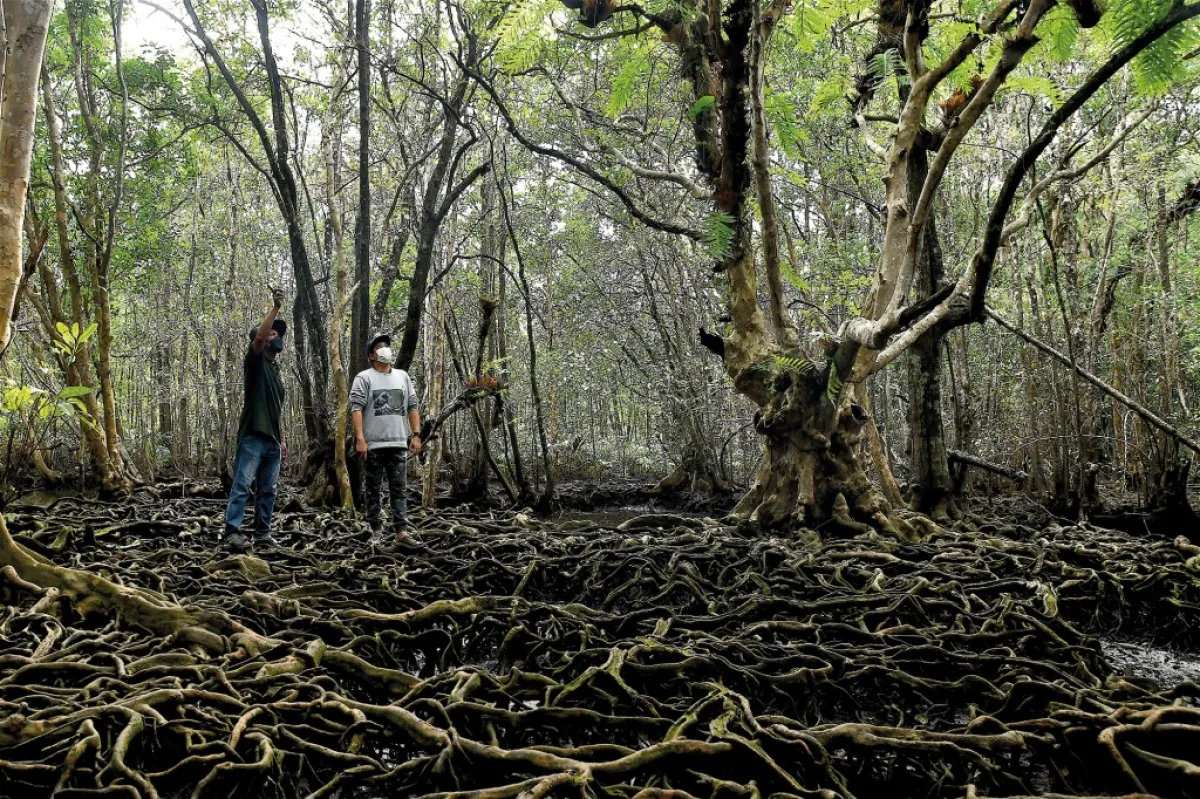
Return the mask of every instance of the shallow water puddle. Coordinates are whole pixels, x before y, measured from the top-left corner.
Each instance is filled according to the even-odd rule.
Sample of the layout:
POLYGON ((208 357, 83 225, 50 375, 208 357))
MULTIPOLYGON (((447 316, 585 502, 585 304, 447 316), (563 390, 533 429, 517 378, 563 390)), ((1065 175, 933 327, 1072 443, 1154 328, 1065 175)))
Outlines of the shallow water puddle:
POLYGON ((1116 673, 1152 679, 1166 690, 1188 681, 1200 681, 1200 655, 1174 652, 1163 648, 1135 642, 1120 642, 1100 639, 1101 651, 1116 673))

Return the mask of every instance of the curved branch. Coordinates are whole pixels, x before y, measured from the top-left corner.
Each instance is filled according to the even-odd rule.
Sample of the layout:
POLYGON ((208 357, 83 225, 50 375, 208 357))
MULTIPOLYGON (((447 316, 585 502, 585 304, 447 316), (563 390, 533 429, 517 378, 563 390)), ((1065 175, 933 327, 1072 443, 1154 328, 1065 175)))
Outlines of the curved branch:
POLYGON ((575 157, 556 148, 535 143, 521 132, 507 107, 492 84, 481 74, 467 65, 455 54, 454 59, 462 71, 476 81, 492 99, 505 121, 506 128, 527 150, 554 158, 572 167, 603 186, 617 196, 633 217, 647 226, 660 231, 684 236, 698 242, 704 241, 700 232, 686 226, 657 219, 644 212, 623 189, 597 170, 575 157))
POLYGON ((1116 52, 1081 85, 1044 123, 1038 135, 1011 165, 990 213, 984 239, 967 269, 955 286, 953 293, 894 342, 887 346, 888 339, 900 328, 899 313, 894 309, 877 320, 855 319, 846 323, 842 332, 846 340, 875 349, 883 349, 869 367, 871 373, 878 371, 897 357, 933 326, 942 323, 952 327, 980 320, 984 317, 984 301, 994 267, 996 255, 1003 241, 1005 222, 1019 187, 1036 161, 1055 138, 1063 125, 1103 86, 1122 68, 1140 53, 1177 25, 1200 16, 1200 1, 1187 5, 1176 1, 1170 12, 1116 52), (962 300, 968 300, 965 309, 961 308, 962 300))
POLYGON ((1119 50, 1065 101, 1043 125, 1039 134, 1010 168, 988 221, 984 242, 965 278, 972 275, 970 286, 970 315, 973 320, 983 318, 984 300, 994 265, 995 256, 1001 242, 1005 220, 1018 188, 1036 160, 1055 138, 1060 127, 1115 74, 1136 56, 1177 25, 1200 16, 1200 1, 1189 5, 1176 1, 1169 13, 1119 50))
POLYGON ((1152 425, 1173 438, 1196 453, 1200 455, 1200 444, 1190 438, 1162 419, 1147 408, 1073 362, 1071 358, 1021 330, 986 306, 983 312, 1002 327, 1045 354, 1070 367, 1087 382, 1120 403, 1131 409, 1152 425))

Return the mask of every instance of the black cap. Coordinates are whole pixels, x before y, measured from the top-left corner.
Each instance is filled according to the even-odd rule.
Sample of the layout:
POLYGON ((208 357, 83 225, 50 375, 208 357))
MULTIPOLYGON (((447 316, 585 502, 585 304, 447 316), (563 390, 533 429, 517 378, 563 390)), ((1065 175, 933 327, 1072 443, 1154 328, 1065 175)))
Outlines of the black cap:
POLYGON ((392 343, 392 338, 390 334, 384 333, 378 333, 369 339, 365 352, 369 358, 378 343, 385 342, 390 346, 392 343))
MULTIPOLYGON (((280 338, 285 337, 288 327, 286 321, 279 319, 273 321, 272 327, 277 333, 280 338)), ((257 335, 259 327, 255 326, 249 330, 249 337, 253 340, 257 335)))

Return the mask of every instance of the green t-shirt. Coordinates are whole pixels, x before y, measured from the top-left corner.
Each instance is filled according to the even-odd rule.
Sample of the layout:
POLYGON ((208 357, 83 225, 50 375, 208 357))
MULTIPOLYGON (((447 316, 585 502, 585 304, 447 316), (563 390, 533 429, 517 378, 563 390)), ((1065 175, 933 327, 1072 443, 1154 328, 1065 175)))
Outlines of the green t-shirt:
POLYGON ((284 389, 279 365, 275 361, 267 359, 262 353, 256 353, 251 345, 244 359, 244 404, 239 427, 239 437, 255 433, 281 444, 281 414, 284 397, 284 389))

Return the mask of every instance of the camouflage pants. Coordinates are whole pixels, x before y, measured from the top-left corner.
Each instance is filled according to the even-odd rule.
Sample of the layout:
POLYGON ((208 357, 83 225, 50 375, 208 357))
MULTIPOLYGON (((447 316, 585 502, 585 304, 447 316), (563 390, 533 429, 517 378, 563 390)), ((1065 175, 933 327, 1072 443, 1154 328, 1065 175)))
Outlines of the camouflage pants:
POLYGON ((403 529, 407 524, 406 501, 407 475, 406 460, 407 452, 403 446, 369 450, 366 461, 365 512, 368 523, 373 527, 381 525, 382 499, 383 481, 387 478, 389 488, 392 524, 394 528, 403 529))

